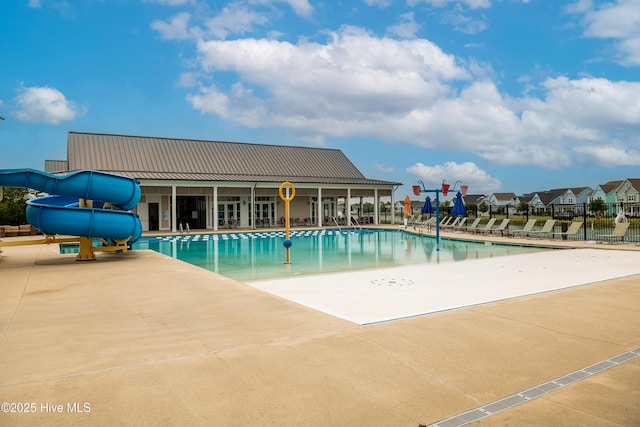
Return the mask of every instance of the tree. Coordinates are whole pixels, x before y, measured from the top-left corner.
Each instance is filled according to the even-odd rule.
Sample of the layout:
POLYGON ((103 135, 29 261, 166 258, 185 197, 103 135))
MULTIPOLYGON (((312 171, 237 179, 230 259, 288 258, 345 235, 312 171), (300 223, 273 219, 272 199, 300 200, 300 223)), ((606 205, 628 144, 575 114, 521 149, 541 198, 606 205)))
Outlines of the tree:
POLYGON ((488 205, 486 202, 482 201, 478 206, 478 210, 483 214, 487 212, 489 209, 488 205))
POLYGON ((523 213, 528 211, 529 207, 527 202, 521 202, 517 205, 516 209, 518 213, 523 213))
POLYGON ((5 225, 11 225, 15 226, 27 223, 26 216, 26 201, 28 198, 28 190, 23 188, 4 187, 4 197, 0 204, 0 224, 5 225))
POLYGON ((606 208, 606 204, 605 203, 602 199, 598 198, 599 199, 593 199, 589 202, 588 207, 589 211, 593 214, 599 217, 602 216, 606 208))
POLYGON ((375 210, 373 203, 369 202, 364 202, 363 205, 363 213, 368 214, 370 214, 374 212, 375 210))

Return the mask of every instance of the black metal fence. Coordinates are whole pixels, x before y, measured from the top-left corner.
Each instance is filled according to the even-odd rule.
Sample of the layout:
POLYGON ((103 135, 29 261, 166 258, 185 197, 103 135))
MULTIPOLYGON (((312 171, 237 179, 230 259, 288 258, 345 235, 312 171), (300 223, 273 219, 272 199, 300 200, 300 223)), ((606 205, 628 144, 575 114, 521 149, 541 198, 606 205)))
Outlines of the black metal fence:
MULTIPOLYGON (((589 210, 588 204, 561 205, 550 205, 543 208, 537 208, 508 205, 498 207, 492 206, 487 206, 488 210, 482 213, 476 205, 467 206, 467 215, 472 218, 479 216, 503 218, 510 218, 509 229, 515 230, 521 229, 529 219, 537 218, 536 228, 540 228, 546 220, 552 219, 556 221, 553 229, 554 233, 566 232, 573 221, 582 221, 583 225, 575 235, 558 235, 558 238, 572 240, 595 241, 607 241, 640 242, 640 218, 637 207, 630 207, 625 205, 611 204, 605 204, 599 212, 593 212, 589 210), (614 231, 616 224, 616 218, 619 212, 624 212, 624 221, 629 223, 628 229, 621 238, 615 238, 609 237, 614 231)), ((451 215, 452 206, 441 206, 441 215, 451 215)))

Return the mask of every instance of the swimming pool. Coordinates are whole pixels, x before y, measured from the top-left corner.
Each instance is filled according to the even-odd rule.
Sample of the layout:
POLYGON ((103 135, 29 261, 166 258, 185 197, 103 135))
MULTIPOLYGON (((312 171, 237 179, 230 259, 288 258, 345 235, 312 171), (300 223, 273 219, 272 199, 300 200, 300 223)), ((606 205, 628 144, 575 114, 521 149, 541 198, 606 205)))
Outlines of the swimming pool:
POLYGON ((440 243, 440 251, 436 251, 435 238, 428 236, 419 236, 399 230, 372 230, 352 231, 326 230, 296 230, 289 233, 292 244, 290 252, 291 264, 285 264, 284 232, 260 232, 144 237, 133 245, 133 249, 150 249, 240 281, 251 281, 285 277, 370 269, 415 264, 454 262, 475 259, 544 251, 549 249, 478 242, 470 242, 442 239, 440 243))

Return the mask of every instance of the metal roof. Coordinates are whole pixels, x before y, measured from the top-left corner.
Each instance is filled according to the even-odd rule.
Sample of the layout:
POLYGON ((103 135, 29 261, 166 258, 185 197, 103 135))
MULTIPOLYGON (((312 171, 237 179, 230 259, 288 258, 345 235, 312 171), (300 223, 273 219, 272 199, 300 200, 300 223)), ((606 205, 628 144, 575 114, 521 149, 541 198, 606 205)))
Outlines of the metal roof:
POLYGON ((45 160, 45 171, 49 173, 51 173, 64 172, 69 170, 68 166, 68 162, 65 160, 45 160))
POLYGON ((340 150, 332 149, 244 143, 167 138, 68 132, 68 170, 91 169, 124 174, 139 179, 211 181, 281 182, 287 180, 311 183, 333 183, 379 185, 400 185, 400 183, 367 179, 340 150))

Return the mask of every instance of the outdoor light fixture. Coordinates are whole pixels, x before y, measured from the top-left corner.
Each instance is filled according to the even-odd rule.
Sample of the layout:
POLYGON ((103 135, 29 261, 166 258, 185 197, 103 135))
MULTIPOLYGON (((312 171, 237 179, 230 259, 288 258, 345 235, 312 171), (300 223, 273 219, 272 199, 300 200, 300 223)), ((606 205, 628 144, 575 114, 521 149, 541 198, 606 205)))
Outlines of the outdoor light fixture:
MULTIPOLYGON (((436 195, 436 251, 440 250, 439 246, 440 238, 440 211, 439 194, 442 193, 444 197, 449 194, 450 184, 446 184, 446 180, 443 180, 441 187, 442 188, 427 190, 424 184, 422 181, 418 181, 418 185, 412 185, 413 192, 417 197, 422 193, 435 193, 436 195)), ((460 185, 460 192, 464 197, 467 193, 468 189, 468 185, 460 185)), ((456 181, 452 190, 450 191, 455 191, 457 185, 463 183, 460 181, 456 181)))

